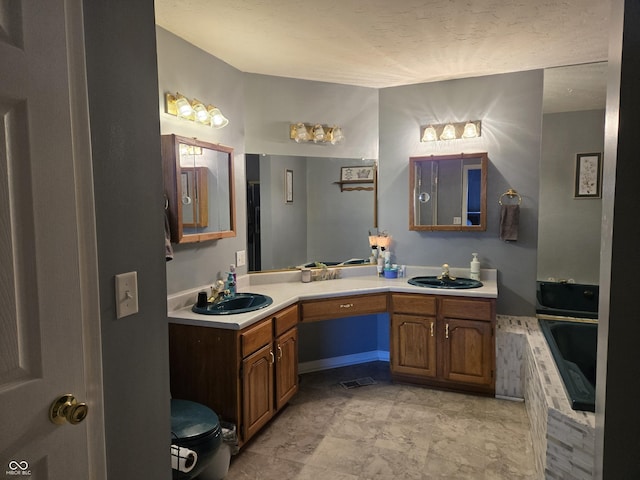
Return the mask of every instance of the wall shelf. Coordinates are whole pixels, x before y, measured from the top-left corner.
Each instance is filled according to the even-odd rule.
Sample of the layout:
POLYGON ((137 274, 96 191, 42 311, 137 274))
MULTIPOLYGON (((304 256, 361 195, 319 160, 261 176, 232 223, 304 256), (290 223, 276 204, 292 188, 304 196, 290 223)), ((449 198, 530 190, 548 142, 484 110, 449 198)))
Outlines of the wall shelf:
POLYGON ((370 180, 358 181, 344 181, 334 182, 334 184, 340 185, 341 192, 348 191, 374 191, 374 181, 370 180), (346 186, 348 185, 359 185, 357 186, 346 186), (370 186, 361 186, 363 185, 372 185, 370 186))

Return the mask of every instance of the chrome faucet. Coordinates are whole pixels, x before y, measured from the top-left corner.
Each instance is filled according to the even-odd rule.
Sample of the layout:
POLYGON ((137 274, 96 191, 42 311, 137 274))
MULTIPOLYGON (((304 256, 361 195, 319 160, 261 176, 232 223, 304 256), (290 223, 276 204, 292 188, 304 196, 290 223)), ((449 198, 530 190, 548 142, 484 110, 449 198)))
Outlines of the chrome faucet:
POLYGON ((208 300, 209 303, 217 303, 224 299, 224 298, 230 294, 230 291, 225 289, 225 285, 222 280, 218 280, 215 285, 211 287, 211 295, 208 300))
POLYGON ((457 278, 450 275, 449 265, 445 263, 445 264, 442 265, 442 272, 438 279, 443 280, 454 280, 457 278))

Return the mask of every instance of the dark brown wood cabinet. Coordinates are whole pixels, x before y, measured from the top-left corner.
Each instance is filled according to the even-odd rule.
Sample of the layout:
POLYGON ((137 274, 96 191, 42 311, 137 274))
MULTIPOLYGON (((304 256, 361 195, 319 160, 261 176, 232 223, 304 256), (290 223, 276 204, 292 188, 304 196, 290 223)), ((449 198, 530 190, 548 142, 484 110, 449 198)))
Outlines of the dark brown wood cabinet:
POLYGON ((491 395, 495 394, 495 300, 491 299, 442 296, 431 296, 416 294, 392 294, 390 307, 391 313, 391 373, 395 380, 491 395))
POLYGON ((388 311, 388 293, 376 293, 374 294, 335 297, 313 300, 308 300, 301 302, 301 322, 310 322, 361 315, 381 313, 388 311))
POLYGON ((211 407, 223 421, 235 424, 238 428, 239 442, 240 447, 265 425, 291 398, 298 391, 298 357, 297 326, 299 318, 298 305, 293 305, 242 330, 233 330, 176 324, 169 324, 170 368, 171 397, 195 401, 211 407))

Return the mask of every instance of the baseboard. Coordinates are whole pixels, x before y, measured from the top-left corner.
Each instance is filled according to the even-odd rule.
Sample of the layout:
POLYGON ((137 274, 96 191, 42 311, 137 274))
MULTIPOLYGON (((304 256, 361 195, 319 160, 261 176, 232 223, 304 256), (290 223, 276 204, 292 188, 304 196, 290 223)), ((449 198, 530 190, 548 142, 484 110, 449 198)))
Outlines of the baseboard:
POLYGON ((364 352, 336 357, 322 359, 299 363, 298 368, 299 373, 301 374, 324 370, 374 361, 389 361, 389 352, 377 350, 375 351, 364 352))

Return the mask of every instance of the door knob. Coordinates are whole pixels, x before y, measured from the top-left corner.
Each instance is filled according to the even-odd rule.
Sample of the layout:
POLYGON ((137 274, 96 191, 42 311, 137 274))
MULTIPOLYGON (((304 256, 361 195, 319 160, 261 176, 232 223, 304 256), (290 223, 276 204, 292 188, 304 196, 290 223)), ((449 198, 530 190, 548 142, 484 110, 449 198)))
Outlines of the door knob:
POLYGON ((52 422, 59 425, 63 424, 67 422, 73 425, 80 423, 85 419, 88 413, 88 407, 86 403, 79 403, 75 397, 71 394, 62 395, 52 403, 49 412, 49 417, 52 422))

